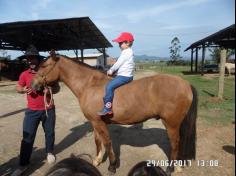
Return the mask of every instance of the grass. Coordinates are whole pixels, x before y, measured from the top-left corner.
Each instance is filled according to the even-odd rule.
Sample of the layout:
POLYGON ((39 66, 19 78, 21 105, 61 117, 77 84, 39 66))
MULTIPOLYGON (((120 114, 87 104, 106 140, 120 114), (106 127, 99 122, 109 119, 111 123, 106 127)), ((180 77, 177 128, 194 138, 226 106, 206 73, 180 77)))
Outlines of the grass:
POLYGON ((199 102, 198 107, 198 118, 207 124, 211 125, 220 124, 224 125, 232 123, 235 119, 235 76, 225 77, 224 90, 224 99, 220 101, 217 97, 218 91, 218 79, 219 79, 218 75, 203 76, 199 75, 184 75, 181 71, 189 71, 191 67, 187 66, 165 66, 153 65, 148 67, 148 66, 144 67, 144 71, 155 71, 159 73, 165 73, 177 75, 181 76, 184 79, 188 81, 197 89, 198 93, 199 102))

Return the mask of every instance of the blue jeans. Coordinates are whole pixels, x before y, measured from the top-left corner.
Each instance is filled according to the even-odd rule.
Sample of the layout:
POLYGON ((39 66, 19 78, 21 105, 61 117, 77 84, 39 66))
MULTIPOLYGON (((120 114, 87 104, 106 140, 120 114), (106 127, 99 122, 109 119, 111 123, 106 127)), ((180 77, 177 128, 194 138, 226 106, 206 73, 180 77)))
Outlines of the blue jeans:
POLYGON ((45 110, 35 110, 27 109, 25 113, 25 117, 23 123, 23 138, 21 143, 20 158, 20 165, 23 166, 29 164, 30 157, 32 152, 34 142, 38 126, 41 120, 42 122, 42 126, 44 130, 45 136, 45 138, 46 152, 49 153, 53 152, 55 137, 55 121, 56 117, 55 112, 55 108, 54 108, 47 110, 48 112, 48 117, 46 117, 46 113, 45 110))
POLYGON ((104 104, 107 105, 105 104, 109 102, 112 103, 114 95, 114 93, 115 89, 119 87, 132 81, 133 79, 133 77, 119 76, 117 76, 111 80, 107 85, 106 88, 106 92, 104 98, 104 104))

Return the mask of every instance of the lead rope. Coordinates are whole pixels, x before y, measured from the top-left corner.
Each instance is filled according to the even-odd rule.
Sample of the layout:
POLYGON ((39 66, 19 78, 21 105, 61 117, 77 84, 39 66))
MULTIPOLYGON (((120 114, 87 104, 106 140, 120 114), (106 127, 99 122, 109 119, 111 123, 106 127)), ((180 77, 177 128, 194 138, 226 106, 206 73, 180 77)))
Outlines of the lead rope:
POLYGON ((46 87, 49 91, 50 96, 50 100, 48 104, 47 99, 47 93, 49 93, 45 91, 44 94, 44 103, 45 107, 46 117, 48 117, 48 115, 47 108, 51 106, 53 103, 53 96, 52 92, 51 87, 46 87))

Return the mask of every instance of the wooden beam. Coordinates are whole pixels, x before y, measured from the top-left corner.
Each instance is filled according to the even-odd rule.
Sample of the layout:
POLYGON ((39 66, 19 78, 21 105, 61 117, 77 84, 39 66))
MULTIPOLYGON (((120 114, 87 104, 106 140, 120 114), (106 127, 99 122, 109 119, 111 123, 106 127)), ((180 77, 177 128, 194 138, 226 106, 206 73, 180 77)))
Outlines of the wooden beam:
POLYGON ((226 57, 227 55, 227 51, 224 47, 222 50, 221 48, 220 59, 220 72, 219 81, 218 94, 218 98, 223 99, 224 85, 225 68, 226 57))
POLYGON ((193 48, 191 48, 191 72, 193 72, 193 48))
POLYGON ((84 52, 83 51, 85 50, 81 49, 81 62, 84 63, 84 52))
POLYGON ((202 55, 201 68, 201 74, 203 77, 204 73, 204 67, 205 53, 205 46, 203 43, 202 50, 202 55))
POLYGON ((104 62, 103 61, 104 65, 102 66, 106 67, 107 63, 106 56, 105 48, 102 49, 103 52, 104 62))
POLYGON ((74 51, 74 52, 76 56, 77 61, 78 59, 78 49, 77 49, 75 50, 74 51))
POLYGON ((196 56, 195 61, 195 71, 197 74, 198 70, 198 46, 196 49, 196 53, 195 58, 196 56))

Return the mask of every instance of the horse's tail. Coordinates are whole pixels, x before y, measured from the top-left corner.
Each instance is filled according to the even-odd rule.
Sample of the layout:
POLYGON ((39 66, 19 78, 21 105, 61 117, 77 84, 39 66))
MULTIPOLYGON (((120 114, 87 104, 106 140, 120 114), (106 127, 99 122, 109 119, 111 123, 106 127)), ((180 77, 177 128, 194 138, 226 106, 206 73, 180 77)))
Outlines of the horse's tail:
POLYGON ((198 101, 197 92, 195 88, 191 85, 192 92, 193 94, 193 98, 192 103, 189 110, 184 119, 181 125, 180 130, 180 139, 179 146, 178 159, 183 160, 190 160, 195 159, 196 153, 196 125, 197 111, 198 101))

